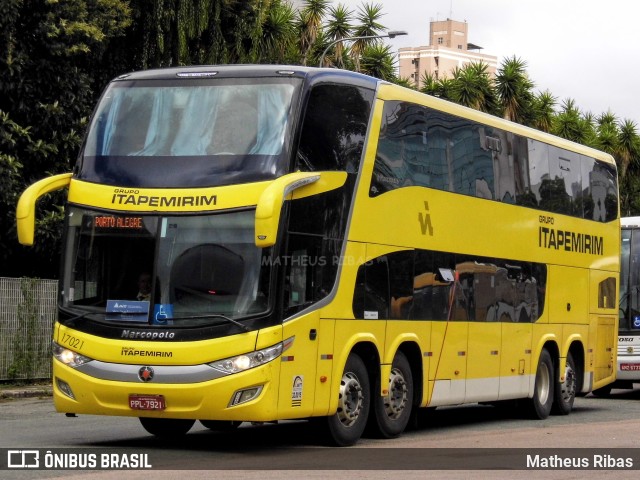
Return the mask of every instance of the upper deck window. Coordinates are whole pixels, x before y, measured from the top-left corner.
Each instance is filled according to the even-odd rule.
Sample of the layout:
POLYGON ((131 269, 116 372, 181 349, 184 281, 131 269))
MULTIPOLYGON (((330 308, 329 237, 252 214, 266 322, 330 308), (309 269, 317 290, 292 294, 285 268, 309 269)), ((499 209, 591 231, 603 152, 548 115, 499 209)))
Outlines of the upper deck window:
POLYGON ((434 109, 406 102, 386 101, 384 107, 373 175, 370 187, 370 196, 374 197, 396 189, 408 186, 420 186, 534 208, 544 211, 604 222, 618 218, 618 194, 616 172, 614 166, 568 149, 559 148, 541 141, 434 109))
POLYGON ((87 180, 122 186, 170 187, 175 186, 203 186, 255 181, 273 177, 276 171, 286 145, 296 84, 294 79, 279 80, 266 79, 225 79, 204 81, 182 80, 115 82, 107 89, 95 113, 84 149, 80 177, 87 180))

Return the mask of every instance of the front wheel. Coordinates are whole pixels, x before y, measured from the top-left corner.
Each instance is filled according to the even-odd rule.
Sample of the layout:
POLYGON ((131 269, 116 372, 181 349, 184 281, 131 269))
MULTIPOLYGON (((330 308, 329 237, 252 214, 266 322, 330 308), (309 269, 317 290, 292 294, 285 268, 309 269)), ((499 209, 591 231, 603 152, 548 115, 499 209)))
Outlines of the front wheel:
POLYGON ((356 354, 352 353, 348 357, 340 383, 338 407, 335 414, 326 418, 326 427, 330 442, 337 446, 349 446, 355 444, 361 436, 366 425, 369 414, 371 393, 368 372, 361 358, 356 354))
POLYGON ((566 359, 566 363, 564 373, 564 381, 560 382, 560 377, 556 380, 554 392, 555 392, 552 413, 559 415, 567 415, 571 412, 576 395, 577 381, 577 374, 574 361, 570 352, 566 359))
POLYGON ((414 389, 411 367, 406 357, 402 352, 397 352, 392 365, 386 388, 388 392, 385 396, 379 396, 379 387, 374 392, 373 406, 369 422, 373 431, 383 438, 392 438, 401 434, 406 428, 412 413, 414 389))
POLYGON ((143 417, 139 417, 140 422, 146 431, 151 434, 160 437, 172 437, 185 435, 191 428, 196 420, 178 419, 155 418, 143 417))
POLYGON ((544 419, 548 417, 551 411, 554 398, 554 371, 552 359, 548 351, 543 349, 540 356, 536 373, 533 398, 529 399, 527 403, 526 412, 529 417, 536 419, 544 419))

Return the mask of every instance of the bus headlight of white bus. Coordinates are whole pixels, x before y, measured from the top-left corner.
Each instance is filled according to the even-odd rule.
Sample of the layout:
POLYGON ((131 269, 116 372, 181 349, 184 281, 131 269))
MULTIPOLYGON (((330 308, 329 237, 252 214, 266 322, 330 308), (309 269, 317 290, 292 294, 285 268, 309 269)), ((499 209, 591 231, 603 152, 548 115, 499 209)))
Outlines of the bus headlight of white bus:
POLYGON ((209 363, 208 365, 218 371, 227 375, 237 373, 266 364, 277 358, 291 345, 293 338, 264 349, 209 363))
POLYGON ((54 358, 66 365, 71 367, 76 368, 80 366, 93 360, 93 359, 77 353, 64 347, 60 345, 55 342, 52 342, 52 351, 54 358))

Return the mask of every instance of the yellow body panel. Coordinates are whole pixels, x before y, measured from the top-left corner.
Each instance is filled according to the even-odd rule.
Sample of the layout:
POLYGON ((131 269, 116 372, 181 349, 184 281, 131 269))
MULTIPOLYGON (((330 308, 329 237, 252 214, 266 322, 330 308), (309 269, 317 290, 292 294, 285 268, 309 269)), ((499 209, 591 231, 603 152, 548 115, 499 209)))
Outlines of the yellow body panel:
MULTIPOLYGON (((182 342, 156 341, 133 341, 134 332, 137 328, 123 329, 129 337, 118 339, 108 339, 86 333, 55 323, 53 337, 58 344, 95 360, 116 363, 125 363, 163 365, 197 365, 214 361, 253 351, 256 346, 256 339, 258 332, 249 332, 230 337, 209 340, 182 342), (149 351, 160 352, 166 356, 157 355, 151 358, 144 353, 149 351)), ((272 334, 260 333, 260 339, 268 338, 272 342, 265 346, 271 346, 281 341, 272 334)), ((164 332, 160 330, 155 332, 160 334, 164 332)))
POLYGON ((277 419, 278 390, 273 380, 278 378, 279 362, 272 362, 261 367, 243 372, 235 375, 201 383, 178 384, 136 383, 101 380, 79 372, 54 360, 53 365, 54 389, 53 394, 55 407, 60 412, 83 414, 130 416, 143 416, 167 418, 255 421, 269 421, 277 419), (164 395, 166 403, 166 409, 162 411, 146 411, 134 410, 129 407, 128 399, 130 394, 164 395), (264 389, 257 398, 244 404, 229 407, 229 402, 241 384, 244 387, 263 385, 264 389), (73 391, 75 399, 70 398, 61 392, 58 384, 60 380, 66 382, 73 391))
MULTIPOLYGON (((585 388, 603 386, 614 380, 616 359, 617 303, 610 298, 616 295, 619 258, 619 221, 601 223, 424 187, 404 187, 371 198, 369 192, 385 100, 408 100, 612 163, 612 157, 497 118, 392 85, 381 84, 377 93, 350 215, 336 288, 313 309, 308 309, 272 328, 211 340, 180 342, 136 341, 137 350, 151 349, 172 354, 154 359, 152 365, 199 365, 270 346, 291 338, 293 343, 280 357, 266 365, 206 382, 186 384, 130 383, 95 379, 54 361, 54 397, 57 410, 64 412, 140 416, 128 407, 128 394, 163 394, 167 401, 167 411, 143 415, 183 418, 263 421, 335 414, 340 383, 348 356, 357 348, 375 352, 380 362, 367 368, 385 380, 398 350, 414 346, 420 357, 411 367, 422 370, 421 406, 453 405, 462 403, 532 397, 538 360, 543 349, 557 350, 557 366, 562 371, 569 351, 583 351, 585 377, 592 380, 585 388), (372 259, 396 252, 416 249, 534 262, 547 265, 546 298, 538 319, 530 323, 496 315, 496 321, 354 319, 353 296, 359 267, 372 259), (544 239, 550 230, 564 238, 576 232, 599 239, 597 254, 573 251, 544 239), (255 400, 233 407, 227 407, 233 394, 240 389, 261 384, 263 390, 255 400), (68 383, 77 399, 69 399, 57 386, 58 379, 68 383), (609 278, 616 279, 613 291, 605 285, 609 278)), ((309 196, 342 186, 347 176, 334 172, 294 173, 271 182, 192 189, 129 189, 70 180, 69 203, 118 211, 195 213, 258 206, 256 232, 265 236, 265 245, 274 245, 283 200, 309 196), (286 189, 297 181, 313 182, 292 191, 286 189)), ((104 362, 148 365, 148 356, 123 353, 128 339, 107 339, 81 333, 56 323, 54 338, 63 346, 104 362)), ((384 395, 384 380, 378 393, 384 395)))

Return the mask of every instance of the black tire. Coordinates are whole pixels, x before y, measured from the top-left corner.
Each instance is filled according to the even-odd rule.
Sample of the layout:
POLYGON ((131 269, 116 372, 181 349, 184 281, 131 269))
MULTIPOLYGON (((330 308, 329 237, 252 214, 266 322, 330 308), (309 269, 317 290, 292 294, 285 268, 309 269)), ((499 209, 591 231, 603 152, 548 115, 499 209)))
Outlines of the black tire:
POLYGON ((538 419, 546 419, 550 414, 554 398, 554 386, 555 382, 553 362, 549 353, 546 349, 543 349, 540 356, 536 372, 533 398, 527 400, 525 412, 529 418, 538 419))
POLYGON ((349 446, 355 444, 360 438, 366 426, 370 408, 371 392, 368 372, 361 358, 357 354, 351 353, 347 360, 340 384, 340 388, 338 408, 335 414, 324 419, 324 423, 329 443, 336 446, 349 446))
POLYGON ((571 353, 567 355, 564 375, 565 379, 564 382, 560 382, 560 373, 558 369, 557 373, 558 377, 556 379, 554 389, 554 401, 552 409, 552 413, 556 415, 567 415, 571 412, 576 395, 578 382, 576 366, 571 353))
POLYGON ((208 429, 214 431, 225 432, 232 431, 238 428, 242 423, 241 421, 227 421, 205 420, 200 420, 201 424, 208 429))
POLYGON ((387 396, 380 396, 380 381, 376 381, 376 387, 373 391, 372 400, 372 405, 369 422, 369 429, 377 436, 384 438, 391 438, 399 436, 405 429, 411 417, 413 404, 414 389, 412 373, 408 360, 402 352, 397 352, 392 364, 390 376, 387 380, 388 392, 387 396))
POLYGON ((180 419, 152 418, 144 417, 140 417, 139 420, 145 430, 151 434, 160 437, 172 437, 185 435, 191 428, 196 420, 180 419))

